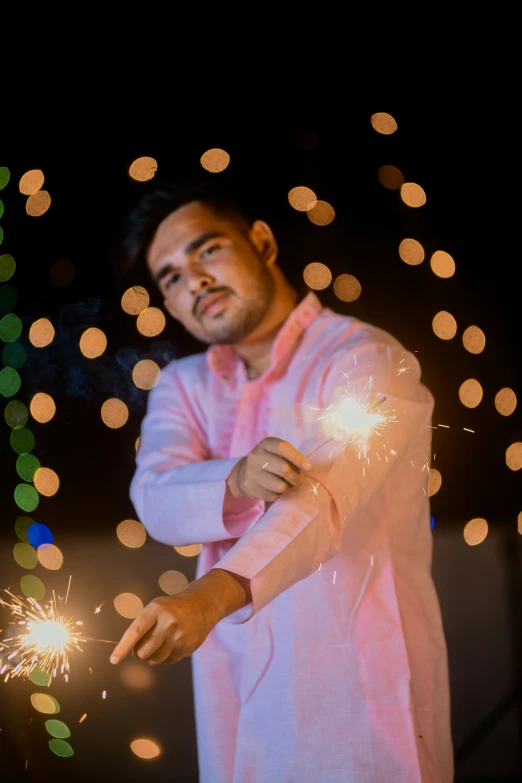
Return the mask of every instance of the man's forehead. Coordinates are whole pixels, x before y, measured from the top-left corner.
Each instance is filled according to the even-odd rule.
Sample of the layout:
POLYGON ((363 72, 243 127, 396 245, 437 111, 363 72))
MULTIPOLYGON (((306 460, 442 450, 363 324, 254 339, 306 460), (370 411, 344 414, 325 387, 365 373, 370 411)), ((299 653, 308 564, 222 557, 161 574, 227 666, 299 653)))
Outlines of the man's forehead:
POLYGON ((147 254, 147 260, 150 268, 154 269, 155 265, 167 256, 173 256, 181 252, 195 239, 204 233, 217 232, 225 234, 234 230, 234 224, 223 216, 217 215, 207 206, 198 202, 190 202, 171 213, 159 224, 147 254))

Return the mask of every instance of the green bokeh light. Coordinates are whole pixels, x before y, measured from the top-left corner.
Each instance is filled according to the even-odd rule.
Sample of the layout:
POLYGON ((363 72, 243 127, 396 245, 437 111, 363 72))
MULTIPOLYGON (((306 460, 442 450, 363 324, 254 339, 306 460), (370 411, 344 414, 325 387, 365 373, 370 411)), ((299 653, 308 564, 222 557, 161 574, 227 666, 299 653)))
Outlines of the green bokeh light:
POLYGON ((26 569, 34 569, 38 563, 38 554, 36 549, 28 543, 17 543, 14 545, 13 554, 14 558, 18 565, 26 569))
POLYGON ((49 734, 56 738, 66 738, 71 736, 71 732, 67 725, 63 722, 59 720, 54 719, 50 719, 45 721, 45 726, 49 734))
POLYGON ((20 540, 26 543, 29 543, 28 533, 27 532, 29 528, 35 522, 32 518, 25 516, 20 516, 16 518, 15 526, 15 530, 16 534, 20 540))
POLYGON ((12 400, 7 405, 5 409, 4 414, 7 423, 11 428, 24 427, 29 417, 29 412, 27 407, 21 402, 17 400, 12 400))
POLYGON ((6 397, 12 396, 18 392, 21 386, 21 379, 17 371, 10 367, 4 367, 0 372, 0 394, 6 397))
POLYGON ((16 469, 19 475, 24 481, 31 482, 34 480, 34 473, 41 465, 37 457, 32 454, 21 454, 16 461, 16 469))
POLYGON ((0 200, 0 219, 3 215, 4 211, 4 204, 2 200, 0 200))
POLYGON ((3 362, 6 366, 18 369, 23 366, 27 357, 25 349, 20 342, 15 342, 6 345, 2 353, 2 358, 3 362))
POLYGON ((73 755, 74 753, 72 746, 64 740, 60 739, 53 739, 49 741, 49 745, 52 752, 61 757, 68 757, 73 755))
POLYGON ((16 304, 17 298, 17 294, 15 289, 9 284, 0 285, 0 313, 7 313, 13 310, 16 304))
POLYGON ((38 665, 30 672, 29 677, 30 681, 39 686, 48 687, 52 681, 52 677, 50 673, 42 669, 38 665))
POLYGON ((2 227, 0 225, 0 244, 2 244, 4 237, 4 232, 2 227))
POLYGON ((1 167, 0 168, 0 190, 4 188, 8 183, 10 179, 10 171, 7 167, 3 166, 1 167))
POLYGON ((21 589, 24 595, 31 597, 38 601, 42 600, 45 596, 46 590, 45 586, 41 579, 34 575, 25 575, 21 577, 20 583, 21 589))
POLYGON ((15 487, 14 494, 15 502, 23 511, 32 512, 38 507, 40 498, 36 489, 31 484, 19 484, 15 487))
POLYGON ((13 275, 16 269, 16 263, 14 257, 10 254, 2 254, 0 257, 0 282, 5 282, 10 279, 13 275))
POLYGON ((34 447, 35 443, 35 439, 33 433, 26 427, 17 427, 11 431, 10 442, 13 450, 19 454, 30 453, 34 447))
POLYGON ((0 320, 0 339, 7 343, 15 342, 21 336, 23 325, 19 317, 13 313, 9 313, 0 320))

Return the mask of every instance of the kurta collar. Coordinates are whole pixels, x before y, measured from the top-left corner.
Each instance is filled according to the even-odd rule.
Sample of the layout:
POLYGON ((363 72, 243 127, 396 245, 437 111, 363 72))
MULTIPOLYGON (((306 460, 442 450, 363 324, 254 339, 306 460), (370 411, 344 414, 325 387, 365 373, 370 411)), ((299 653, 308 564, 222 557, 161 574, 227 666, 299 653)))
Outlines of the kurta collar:
MULTIPOLYGON (((302 334, 323 308, 320 301, 314 292, 310 291, 296 306, 282 326, 277 335, 272 347, 271 362, 268 372, 273 371, 284 356, 288 356, 296 350, 299 339, 302 334)), ((235 374, 239 363, 244 366, 239 356, 232 346, 218 344, 210 347, 206 352, 207 362, 210 368, 219 379, 226 381, 235 374)))

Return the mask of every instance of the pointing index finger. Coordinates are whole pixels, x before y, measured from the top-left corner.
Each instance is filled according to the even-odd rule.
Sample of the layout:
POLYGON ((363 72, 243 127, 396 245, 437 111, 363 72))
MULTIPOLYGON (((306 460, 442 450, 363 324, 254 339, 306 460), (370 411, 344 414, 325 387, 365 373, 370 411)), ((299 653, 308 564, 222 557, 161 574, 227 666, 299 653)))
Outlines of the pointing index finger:
POLYGON ((140 613, 125 632, 114 650, 110 658, 110 662, 114 664, 118 663, 126 657, 136 644, 156 623, 157 617, 152 613, 140 613))

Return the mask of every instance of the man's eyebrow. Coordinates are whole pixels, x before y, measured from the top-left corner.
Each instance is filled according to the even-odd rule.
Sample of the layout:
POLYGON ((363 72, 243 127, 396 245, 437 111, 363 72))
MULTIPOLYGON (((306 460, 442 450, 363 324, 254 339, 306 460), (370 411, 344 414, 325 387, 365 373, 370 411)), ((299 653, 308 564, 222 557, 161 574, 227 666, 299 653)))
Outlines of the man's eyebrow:
MULTIPOLYGON (((222 232, 212 231, 208 231, 201 234, 192 240, 184 247, 183 251, 185 255, 189 255, 197 250, 209 240, 223 236, 222 232)), ((167 262, 154 276, 154 280, 157 285, 159 285, 162 279, 177 268, 171 262, 167 262)))

